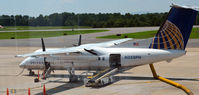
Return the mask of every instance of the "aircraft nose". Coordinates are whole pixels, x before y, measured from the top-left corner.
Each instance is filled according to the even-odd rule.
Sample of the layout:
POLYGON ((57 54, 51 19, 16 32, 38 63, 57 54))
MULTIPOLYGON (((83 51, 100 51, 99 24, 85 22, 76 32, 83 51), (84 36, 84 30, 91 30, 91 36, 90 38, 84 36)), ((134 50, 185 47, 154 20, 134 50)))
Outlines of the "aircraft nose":
POLYGON ((26 59, 22 61, 19 65, 20 68, 24 68, 28 63, 28 62, 30 59, 31 58, 26 58, 26 59))
POLYGON ((25 63, 23 62, 19 64, 20 69, 21 68, 24 68, 25 67, 25 63))

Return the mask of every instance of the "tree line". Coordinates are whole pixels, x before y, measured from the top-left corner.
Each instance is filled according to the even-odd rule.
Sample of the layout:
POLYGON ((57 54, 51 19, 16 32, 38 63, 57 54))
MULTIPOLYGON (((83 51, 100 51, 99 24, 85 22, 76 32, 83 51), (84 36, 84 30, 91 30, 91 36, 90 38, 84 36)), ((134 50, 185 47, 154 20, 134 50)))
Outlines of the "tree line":
MULTIPOLYGON (((159 26, 165 19, 168 13, 167 12, 163 13, 157 13, 137 14, 132 14, 128 13, 124 14, 116 13, 100 13, 96 14, 92 13, 86 13, 78 14, 65 12, 63 13, 54 13, 46 16, 40 15, 37 17, 33 17, 26 15, 2 15, 0 17, 0 25, 7 26, 89 26, 94 28, 109 27, 132 27, 151 26, 159 26)), ((197 16, 197 20, 195 24, 198 24, 199 22, 199 16, 197 16)))

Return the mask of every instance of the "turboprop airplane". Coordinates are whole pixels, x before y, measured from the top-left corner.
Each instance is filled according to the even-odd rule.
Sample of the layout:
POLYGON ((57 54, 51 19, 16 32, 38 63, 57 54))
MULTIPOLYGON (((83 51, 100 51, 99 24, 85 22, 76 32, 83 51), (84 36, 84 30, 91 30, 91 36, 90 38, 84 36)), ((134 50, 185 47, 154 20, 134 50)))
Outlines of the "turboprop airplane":
MULTIPOLYGON (((106 70, 100 74, 96 75, 97 77, 92 78, 91 80, 97 80, 107 75, 105 74, 116 70, 128 69, 136 66, 150 64, 161 61, 166 61, 170 62, 173 59, 185 55, 186 53, 185 49, 195 20, 198 13, 198 8, 185 6, 176 5, 172 5, 167 17, 155 36, 151 42, 148 48, 131 48, 133 47, 125 48, 114 48, 112 47, 127 41, 132 40, 129 38, 112 41, 100 43, 87 44, 81 45, 81 35, 80 38, 79 43, 76 47, 66 48, 52 48, 46 49, 42 38, 42 49, 36 51, 32 53, 20 55, 17 55, 17 57, 27 57, 19 66, 26 69, 33 70, 44 69, 44 73, 54 70, 68 70, 71 76, 75 73, 71 70, 102 70, 107 68, 111 69, 106 70)), ((72 76, 70 79, 73 80, 72 76)))

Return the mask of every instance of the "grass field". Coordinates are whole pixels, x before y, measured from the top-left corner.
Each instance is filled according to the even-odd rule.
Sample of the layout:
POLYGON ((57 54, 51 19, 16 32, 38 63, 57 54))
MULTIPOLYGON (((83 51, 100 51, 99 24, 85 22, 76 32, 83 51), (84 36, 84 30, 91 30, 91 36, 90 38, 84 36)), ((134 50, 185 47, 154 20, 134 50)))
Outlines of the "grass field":
POLYGON ((65 29, 80 28, 92 28, 88 26, 39 26, 35 27, 31 26, 6 26, 2 29, 1 27, 0 30, 0 31, 4 31, 19 30, 42 30, 45 29, 43 30, 50 29, 65 29))
POLYGON ((54 37, 59 36, 70 35, 81 34, 79 33, 84 34, 89 33, 104 32, 109 30, 80 30, 78 31, 36 31, 20 32, 0 32, 0 39, 19 39, 34 38, 49 37, 54 37))
MULTIPOLYGON (((128 36, 128 38, 140 39, 144 39, 154 37, 154 36, 157 32, 157 30, 153 30, 155 31, 146 31, 142 32, 132 33, 121 34, 121 36, 114 35, 104 36, 98 37, 96 38, 101 38, 114 39, 118 39, 125 38, 125 36, 128 36)), ((195 39, 199 39, 199 28, 193 28, 191 33, 190 38, 195 39)))

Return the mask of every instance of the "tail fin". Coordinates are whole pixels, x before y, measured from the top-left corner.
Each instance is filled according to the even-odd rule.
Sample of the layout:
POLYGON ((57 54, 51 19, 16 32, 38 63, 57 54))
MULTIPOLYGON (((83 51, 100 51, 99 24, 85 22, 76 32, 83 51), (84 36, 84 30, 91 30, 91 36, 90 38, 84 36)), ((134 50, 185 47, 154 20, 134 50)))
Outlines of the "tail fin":
POLYGON ((195 8, 184 6, 172 5, 167 17, 165 21, 162 25, 157 33, 153 39, 149 47, 149 48, 160 49, 177 49, 184 50, 187 44, 190 34, 198 12, 195 8))

